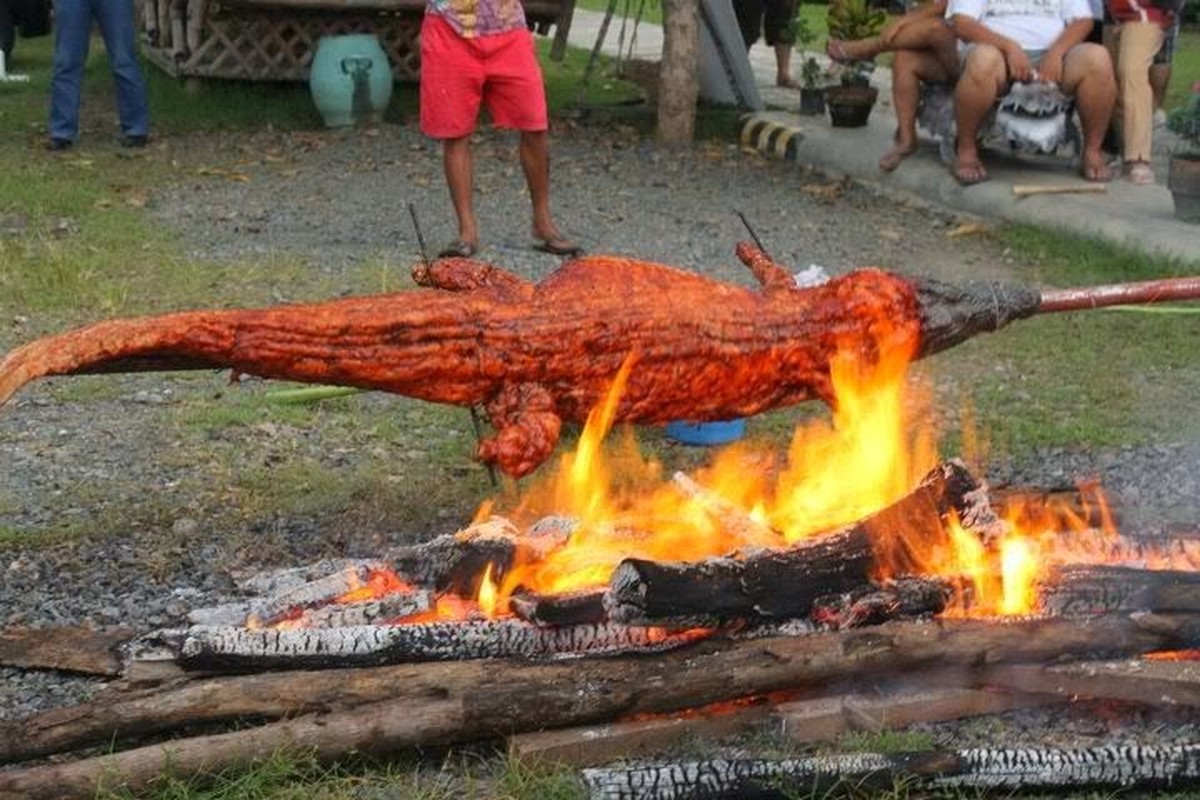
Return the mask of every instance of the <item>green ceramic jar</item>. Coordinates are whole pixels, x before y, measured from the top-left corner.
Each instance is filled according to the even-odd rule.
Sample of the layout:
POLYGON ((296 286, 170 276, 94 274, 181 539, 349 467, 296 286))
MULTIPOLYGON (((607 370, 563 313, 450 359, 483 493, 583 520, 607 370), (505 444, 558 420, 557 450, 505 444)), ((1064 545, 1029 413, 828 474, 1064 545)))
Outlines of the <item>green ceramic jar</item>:
POLYGON ((387 57, 374 34, 349 34, 321 37, 311 65, 309 82, 312 98, 326 125, 332 128, 380 122, 390 101, 393 89, 393 76, 387 57))

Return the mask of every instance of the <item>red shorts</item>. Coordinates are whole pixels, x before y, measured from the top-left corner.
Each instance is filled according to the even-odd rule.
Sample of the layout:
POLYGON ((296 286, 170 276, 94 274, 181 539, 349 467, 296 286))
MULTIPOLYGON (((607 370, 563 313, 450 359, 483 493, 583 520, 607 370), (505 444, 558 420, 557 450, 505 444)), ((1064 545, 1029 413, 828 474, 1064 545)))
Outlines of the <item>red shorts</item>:
POLYGON ((475 129, 481 102, 486 103, 495 126, 525 131, 542 131, 548 128, 545 93, 541 69, 536 57, 531 33, 524 28, 480 37, 463 38, 442 18, 434 14, 426 14, 421 30, 420 107, 420 125, 424 134, 437 139, 460 138, 471 134, 475 129))

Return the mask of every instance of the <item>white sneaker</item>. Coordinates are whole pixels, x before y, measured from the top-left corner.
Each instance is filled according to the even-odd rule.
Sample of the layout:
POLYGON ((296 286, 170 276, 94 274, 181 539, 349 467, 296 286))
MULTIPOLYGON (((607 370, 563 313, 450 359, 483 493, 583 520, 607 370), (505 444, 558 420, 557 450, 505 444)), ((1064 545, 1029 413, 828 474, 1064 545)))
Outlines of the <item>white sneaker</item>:
POLYGON ((1164 109, 1156 109, 1153 116, 1153 128, 1161 128, 1165 126, 1167 122, 1167 115, 1164 109))

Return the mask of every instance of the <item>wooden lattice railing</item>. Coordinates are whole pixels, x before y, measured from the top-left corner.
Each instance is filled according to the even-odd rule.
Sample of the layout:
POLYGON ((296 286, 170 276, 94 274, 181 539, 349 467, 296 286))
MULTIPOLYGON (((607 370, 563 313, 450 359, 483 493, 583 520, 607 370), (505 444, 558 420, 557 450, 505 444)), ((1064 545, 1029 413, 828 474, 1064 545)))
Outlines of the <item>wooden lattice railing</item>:
MULTIPOLYGON (((353 33, 375 33, 389 57, 396 80, 415 82, 419 75, 419 37, 424 0, 230 0, 220 3, 203 0, 142 0, 141 13, 144 51, 148 59, 168 73, 181 78, 214 78, 271 81, 305 81, 320 37, 353 33)), ((575 0, 539 0, 525 4, 527 18, 540 34, 556 28, 552 57, 562 57, 575 0)))

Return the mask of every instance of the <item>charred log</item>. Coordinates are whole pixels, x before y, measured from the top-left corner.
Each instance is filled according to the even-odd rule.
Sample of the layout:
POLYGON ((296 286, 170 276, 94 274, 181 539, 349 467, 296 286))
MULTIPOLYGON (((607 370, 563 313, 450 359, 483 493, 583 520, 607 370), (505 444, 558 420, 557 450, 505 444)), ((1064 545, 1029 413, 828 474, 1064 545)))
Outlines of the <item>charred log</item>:
POLYGON ((605 600, 611 620, 632 624, 668 624, 676 626, 713 626, 744 619, 802 617, 808 614, 815 598, 834 592, 848 591, 868 584, 874 564, 871 541, 863 527, 859 526, 824 536, 781 551, 759 551, 740 557, 709 558, 698 562, 664 562, 633 558, 623 560, 614 571, 605 600))
POLYGON ((959 462, 948 462, 931 472, 914 491, 893 505, 841 531, 810 539, 783 550, 764 550, 695 562, 662 562, 632 558, 623 560, 614 571, 605 601, 613 621, 679 626, 720 624, 739 619, 806 617, 818 597, 863 590, 884 562, 901 571, 917 571, 925 554, 944 544, 946 518, 953 513, 968 527, 986 538, 997 524, 984 492, 959 462))
POLYGON ((295 590, 302 586, 338 573, 365 568, 372 570, 386 569, 388 565, 380 559, 369 559, 327 558, 300 566, 256 572, 237 581, 238 588, 245 595, 260 597, 271 597, 295 590))
POLYGON ((543 628, 518 620, 484 620, 334 628, 302 628, 251 630, 239 627, 192 626, 178 637, 177 661, 187 669, 238 671, 272 669, 302 669, 376 665, 394 663, 487 658, 518 658, 543 659, 658 651, 674 648, 695 640, 697 633, 674 633, 658 628, 603 624, 543 628))
POLYGON ((269 626, 295 616, 303 611, 332 603, 342 596, 369 583, 372 573, 371 567, 359 565, 344 570, 281 592, 273 596, 253 602, 243 623, 255 627, 269 626))
POLYGON ((529 592, 517 592, 510 598, 510 608, 519 618, 543 627, 601 623, 607 619, 607 612, 604 605, 605 591, 595 590, 546 595, 529 592))
POLYGON ((1046 613, 1074 617, 1108 613, 1120 613, 1136 611, 1189 612, 1200 611, 1200 573, 1175 570, 1149 570, 1115 566, 1082 565, 1058 568, 1043 581, 1038 590, 1041 606, 1046 613))
POLYGON ((709 759, 701 761, 663 762, 583 770, 583 775, 591 800, 692 800, 737 796, 784 798, 843 785, 861 788, 892 788, 898 780, 915 789, 930 791, 976 790, 1005 791, 1180 788, 1200 784, 1200 745, 1178 746, 1116 746, 1074 750, 1056 749, 982 749, 886 754, 865 753, 784 759, 709 759))
POLYGON ((309 628, 359 627, 385 624, 428 611, 434 607, 435 597, 431 591, 416 591, 388 595, 380 599, 334 604, 308 610, 299 615, 293 622, 298 627, 309 628))
POLYGON ((811 616, 815 623, 837 629, 875 625, 895 619, 930 616, 943 612, 956 591, 956 586, 949 580, 916 576, 906 576, 893 580, 885 581, 879 585, 840 594, 820 597, 814 601, 811 616))
POLYGON ((391 566, 403 579, 419 586, 432 587, 440 591, 450 591, 467 596, 473 596, 477 593, 481 577, 490 565, 493 576, 501 576, 513 565, 517 552, 518 531, 506 519, 492 518, 486 522, 455 534, 444 535, 420 544, 392 551, 389 555, 391 566))

